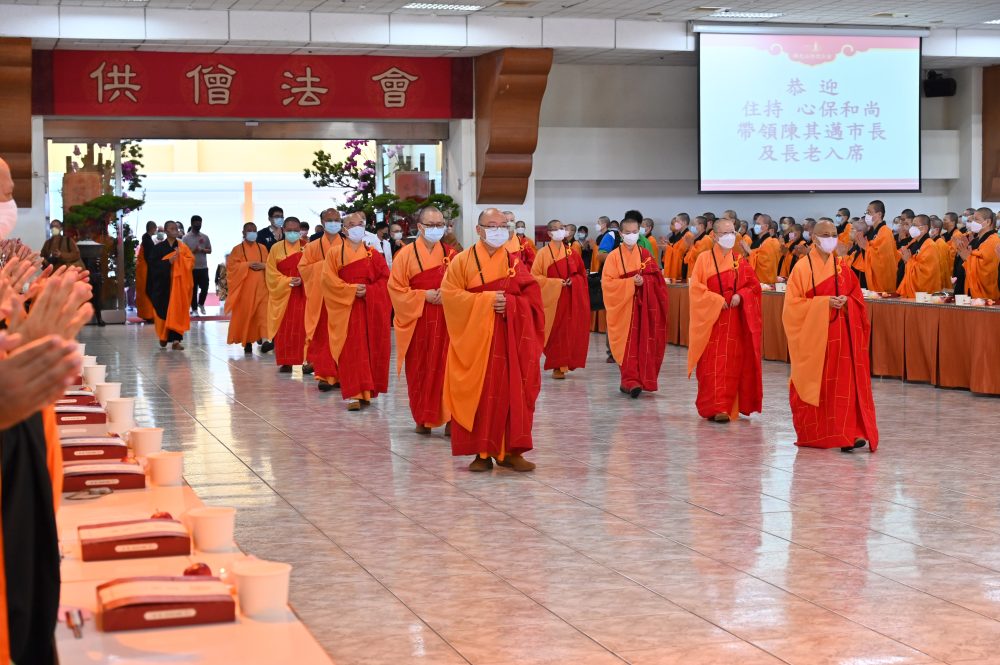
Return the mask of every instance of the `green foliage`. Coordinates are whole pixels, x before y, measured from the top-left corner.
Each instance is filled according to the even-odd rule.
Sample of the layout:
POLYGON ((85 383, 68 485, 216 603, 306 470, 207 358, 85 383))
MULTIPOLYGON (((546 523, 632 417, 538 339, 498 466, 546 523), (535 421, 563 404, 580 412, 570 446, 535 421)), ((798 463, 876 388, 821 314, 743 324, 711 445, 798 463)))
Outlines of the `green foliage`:
POLYGON ((351 151, 345 160, 333 162, 331 154, 321 150, 315 152, 311 168, 304 169, 303 174, 306 179, 310 179, 316 188, 337 187, 349 190, 345 203, 337 206, 341 212, 363 211, 371 224, 380 213, 385 221, 407 220, 421 208, 430 205, 438 207, 448 221, 458 217, 461 208, 453 198, 444 194, 435 194, 422 201, 402 200, 395 193, 387 192, 376 195, 375 162, 371 160, 361 160, 362 149, 370 143, 365 140, 353 140, 344 144, 351 151))
POLYGON ((128 213, 140 208, 145 204, 144 200, 112 195, 102 195, 85 203, 73 206, 69 210, 64 216, 63 222, 67 229, 73 229, 78 230, 84 226, 96 224, 106 231, 106 226, 115 220, 119 212, 128 213))

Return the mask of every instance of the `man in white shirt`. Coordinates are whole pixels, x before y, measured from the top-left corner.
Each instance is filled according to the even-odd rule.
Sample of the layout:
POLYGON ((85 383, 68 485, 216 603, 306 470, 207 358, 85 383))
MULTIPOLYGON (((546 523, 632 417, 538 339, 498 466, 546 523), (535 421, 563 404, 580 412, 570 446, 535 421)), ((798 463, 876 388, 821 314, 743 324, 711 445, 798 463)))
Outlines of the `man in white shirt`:
POLYGON ((193 269, 194 287, 192 291, 191 313, 196 315, 200 312, 201 316, 206 314, 205 305, 209 287, 209 271, 207 263, 207 255, 212 252, 210 240, 207 235, 201 233, 202 219, 198 214, 191 217, 190 231, 183 236, 182 240, 188 247, 194 255, 194 265, 193 269))
POLYGON ((391 271, 392 263, 392 243, 389 237, 389 225, 385 222, 380 222, 376 224, 376 234, 366 233, 365 243, 376 248, 384 257, 387 265, 391 271))

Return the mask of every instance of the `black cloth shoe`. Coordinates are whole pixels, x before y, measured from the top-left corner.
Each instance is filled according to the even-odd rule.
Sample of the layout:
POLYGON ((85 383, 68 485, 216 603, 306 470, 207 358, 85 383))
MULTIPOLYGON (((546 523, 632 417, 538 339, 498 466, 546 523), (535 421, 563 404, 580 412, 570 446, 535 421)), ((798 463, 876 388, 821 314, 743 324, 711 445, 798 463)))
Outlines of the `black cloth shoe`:
POLYGON ((244 351, 245 355, 252 355, 253 350, 252 345, 253 344, 245 344, 244 347, 244 351))
POLYGON ((292 366, 290 365, 281 365, 279 368, 279 372, 282 373, 291 373, 292 371, 292 366))
POLYGON ((260 351, 262 354, 266 354, 274 349, 274 345, 273 341, 264 341, 260 347, 260 351))

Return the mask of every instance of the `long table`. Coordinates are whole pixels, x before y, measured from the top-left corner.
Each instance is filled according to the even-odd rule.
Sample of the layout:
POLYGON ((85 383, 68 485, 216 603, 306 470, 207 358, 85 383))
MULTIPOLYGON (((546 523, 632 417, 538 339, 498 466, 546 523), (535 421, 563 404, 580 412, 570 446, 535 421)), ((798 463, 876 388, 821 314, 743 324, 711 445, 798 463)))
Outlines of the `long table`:
MULTIPOLYGON (((963 388, 979 394, 1000 395, 1000 307, 990 308, 918 303, 911 299, 866 300, 871 326, 871 368, 873 376, 895 378, 947 388, 963 388)), ((788 349, 781 318, 784 302, 784 293, 766 291, 762 299, 762 339, 764 359, 788 362, 788 349)), ((687 284, 668 284, 669 299, 668 316, 668 343, 688 346, 689 300, 687 284)))
POLYGON ((193 562, 207 563, 216 574, 231 567, 234 561, 247 557, 234 545, 228 553, 194 553, 187 556, 161 557, 111 561, 85 562, 81 560, 77 529, 79 525, 147 518, 154 512, 167 511, 179 520, 187 510, 204 505, 191 488, 185 485, 179 487, 148 487, 144 490, 123 490, 92 500, 78 501, 64 500, 56 517, 63 559, 61 565, 61 606, 79 608, 91 614, 84 624, 83 639, 76 639, 60 617, 56 640, 61 665, 129 664, 148 665, 171 662, 210 664, 272 665, 276 663, 295 663, 299 665, 332 665, 332 661, 290 609, 285 616, 258 622, 237 612, 237 620, 232 623, 107 633, 99 631, 93 618, 97 611, 96 588, 101 583, 120 577, 159 575, 179 575, 193 562))

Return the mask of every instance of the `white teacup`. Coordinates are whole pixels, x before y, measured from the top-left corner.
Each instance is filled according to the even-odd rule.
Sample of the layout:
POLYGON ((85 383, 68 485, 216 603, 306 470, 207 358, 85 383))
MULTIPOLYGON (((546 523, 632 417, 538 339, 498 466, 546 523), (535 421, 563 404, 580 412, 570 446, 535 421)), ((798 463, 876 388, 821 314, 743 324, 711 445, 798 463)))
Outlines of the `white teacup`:
POLYGON ((148 454, 146 458, 148 462, 150 478, 155 486, 177 486, 183 483, 183 453, 162 451, 148 454))
POLYGON ((121 383, 113 382, 105 382, 94 385, 95 397, 100 404, 106 407, 106 404, 109 399, 116 399, 120 398, 121 387, 121 383))
POLYGON ((186 514, 194 539, 195 548, 200 551, 207 552, 225 552, 232 548, 234 540, 235 518, 236 509, 229 507, 212 507, 206 506, 192 509, 186 514))
POLYGON ((86 349, 86 344, 84 343, 79 343, 78 341, 78 352, 81 356, 85 355, 86 349))
POLYGON ((152 454, 160 452, 162 448, 163 428, 134 428, 129 431, 128 435, 135 457, 147 457, 152 454))
POLYGON ((83 366, 83 372, 84 384, 92 389, 97 385, 105 382, 106 376, 106 365, 95 365, 83 366))
POLYGON ((241 613, 248 617, 258 619, 269 619, 280 618, 287 610, 291 565, 286 563, 251 559, 244 559, 235 562, 232 567, 233 576, 236 583, 241 613))
POLYGON ((90 355, 82 355, 82 366, 85 367, 97 365, 97 357, 90 355))
POLYGON ((129 426, 134 422, 134 398, 127 397, 125 398, 117 397, 119 398, 109 398, 105 406, 107 413, 109 422, 129 426))

